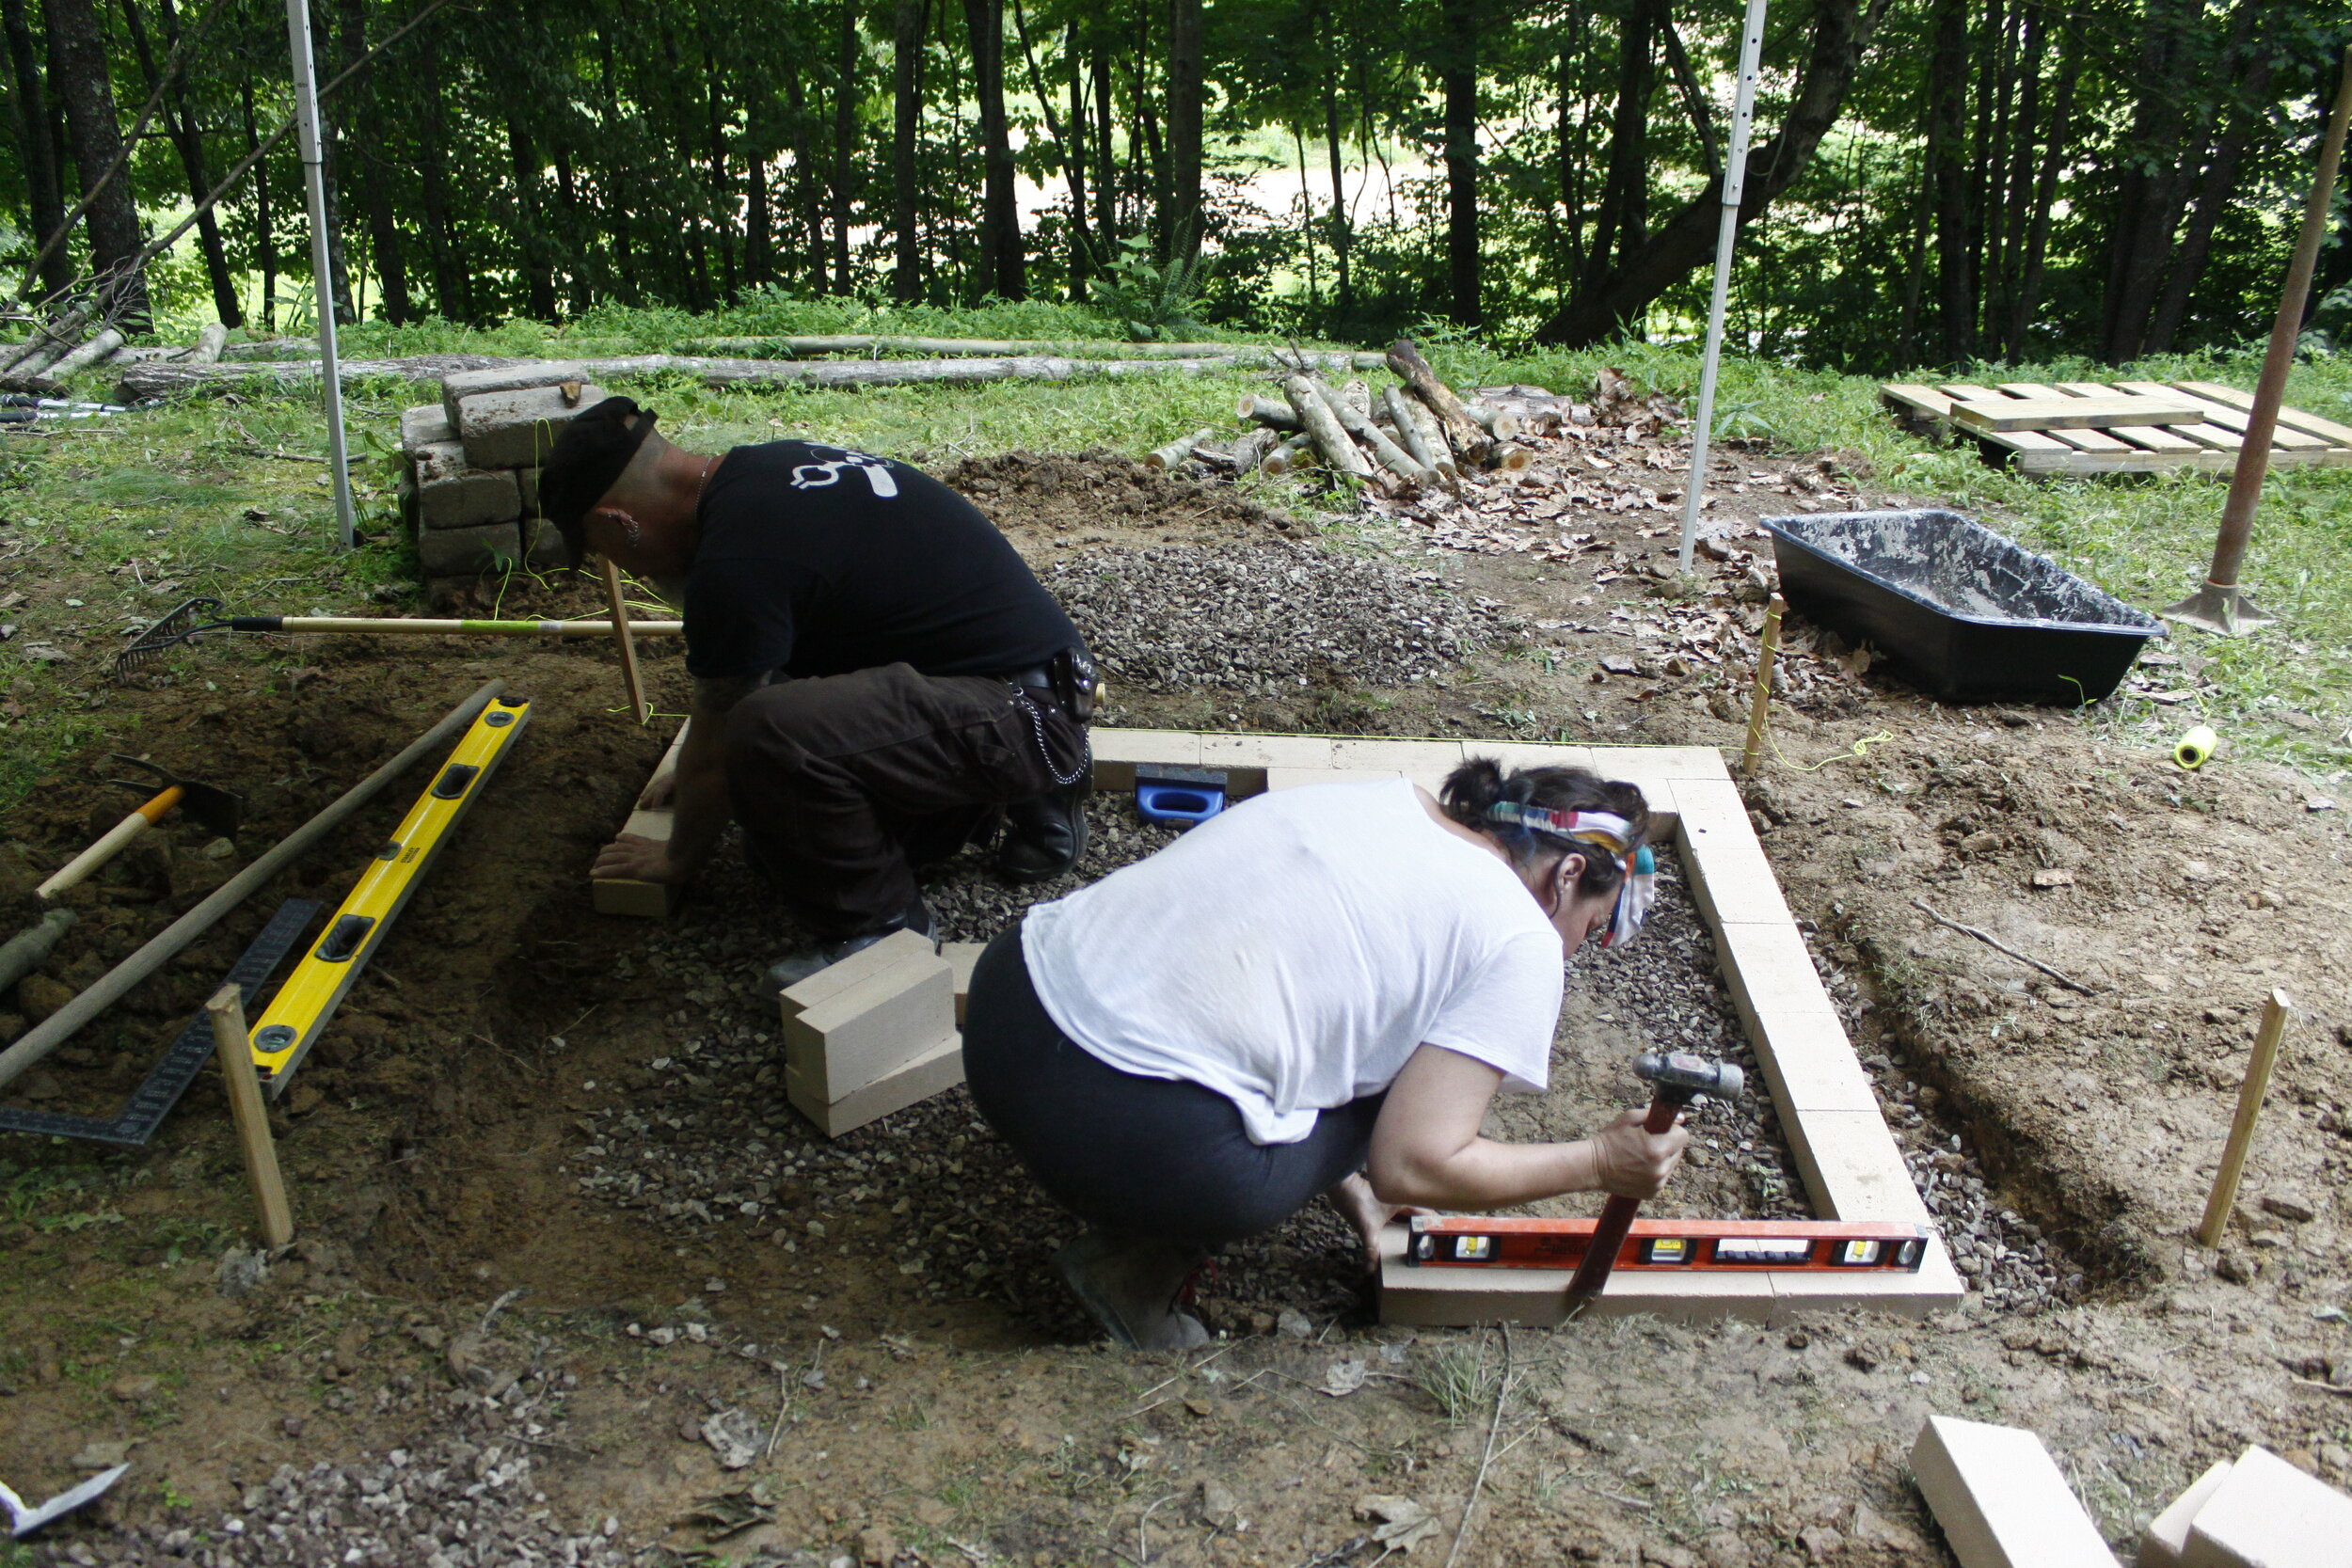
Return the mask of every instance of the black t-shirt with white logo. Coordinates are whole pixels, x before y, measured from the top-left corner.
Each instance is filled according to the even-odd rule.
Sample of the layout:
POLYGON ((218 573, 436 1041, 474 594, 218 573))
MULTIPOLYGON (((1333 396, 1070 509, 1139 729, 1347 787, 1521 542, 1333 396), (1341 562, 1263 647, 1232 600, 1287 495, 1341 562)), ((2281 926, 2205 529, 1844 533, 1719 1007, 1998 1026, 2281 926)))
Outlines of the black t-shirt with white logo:
POLYGON ((781 441, 730 450, 710 475, 699 508, 700 532, 683 604, 689 673, 702 678, 756 677, 777 670, 792 677, 825 676, 904 661, 929 676, 1002 674, 1032 669, 1082 641, 1067 615, 1007 541, 970 501, 925 473, 895 461, 819 443, 781 441))

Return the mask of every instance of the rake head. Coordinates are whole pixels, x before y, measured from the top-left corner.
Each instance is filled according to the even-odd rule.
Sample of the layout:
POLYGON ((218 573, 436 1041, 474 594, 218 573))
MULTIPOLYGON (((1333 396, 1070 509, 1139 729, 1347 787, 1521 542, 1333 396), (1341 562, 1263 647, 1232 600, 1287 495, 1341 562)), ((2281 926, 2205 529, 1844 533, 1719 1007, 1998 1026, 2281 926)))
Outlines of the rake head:
POLYGON ((189 641, 197 633, 227 624, 220 617, 224 602, 208 596, 189 599, 147 627, 133 643, 117 655, 116 673, 119 680, 144 667, 167 650, 189 641))

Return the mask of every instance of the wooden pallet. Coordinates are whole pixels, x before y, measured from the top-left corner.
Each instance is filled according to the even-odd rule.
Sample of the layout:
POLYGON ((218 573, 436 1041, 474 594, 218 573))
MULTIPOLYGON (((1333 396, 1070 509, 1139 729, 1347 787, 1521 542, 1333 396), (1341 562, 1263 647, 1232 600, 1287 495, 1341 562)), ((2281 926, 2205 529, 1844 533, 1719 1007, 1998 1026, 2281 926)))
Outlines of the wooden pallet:
MULTIPOLYGON (((2230 472, 2236 465, 2253 398, 2249 394, 2214 383, 2127 381, 2116 383, 2003 384, 1999 386, 1887 384, 1881 388, 1882 402, 1908 423, 1931 431, 1974 436, 1992 456, 2010 456, 2022 472, 2070 474, 2170 471, 2183 468, 2230 472)), ((2270 467, 2352 466, 2352 428, 2288 406, 2281 407, 2268 459, 2270 467)))

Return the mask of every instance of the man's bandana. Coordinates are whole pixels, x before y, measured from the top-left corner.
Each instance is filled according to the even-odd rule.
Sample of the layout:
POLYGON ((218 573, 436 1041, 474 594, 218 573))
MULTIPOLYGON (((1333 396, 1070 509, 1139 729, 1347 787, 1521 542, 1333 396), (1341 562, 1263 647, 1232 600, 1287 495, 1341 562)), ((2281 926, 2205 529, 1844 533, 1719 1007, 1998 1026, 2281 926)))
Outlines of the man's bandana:
POLYGON ((1627 852, 1634 835, 1630 822, 1613 814, 1602 812, 1566 812, 1518 802, 1498 801, 1486 813, 1490 819, 1563 839, 1608 849, 1618 862, 1624 876, 1609 926, 1599 943, 1605 948, 1629 943, 1641 927, 1655 898, 1655 857, 1647 846, 1627 852))

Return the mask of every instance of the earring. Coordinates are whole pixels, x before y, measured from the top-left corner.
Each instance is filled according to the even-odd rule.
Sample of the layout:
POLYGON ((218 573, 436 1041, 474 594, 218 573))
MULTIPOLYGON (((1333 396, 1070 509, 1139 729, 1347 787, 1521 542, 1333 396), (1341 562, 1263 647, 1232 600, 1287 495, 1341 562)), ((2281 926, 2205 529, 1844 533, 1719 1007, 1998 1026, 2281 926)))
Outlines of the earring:
POLYGON ((628 543, 633 549, 642 543, 642 524, 631 515, 625 512, 619 514, 622 529, 628 543))

